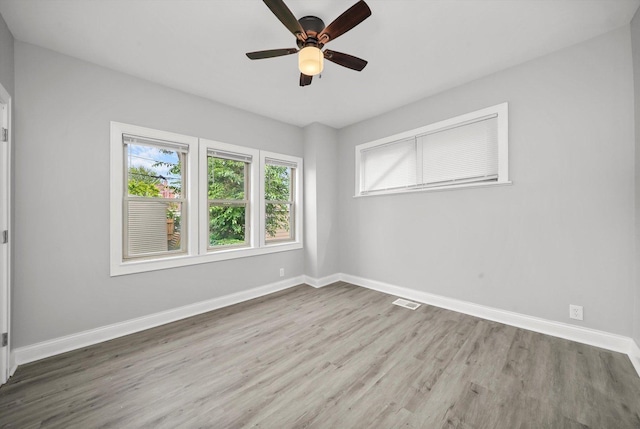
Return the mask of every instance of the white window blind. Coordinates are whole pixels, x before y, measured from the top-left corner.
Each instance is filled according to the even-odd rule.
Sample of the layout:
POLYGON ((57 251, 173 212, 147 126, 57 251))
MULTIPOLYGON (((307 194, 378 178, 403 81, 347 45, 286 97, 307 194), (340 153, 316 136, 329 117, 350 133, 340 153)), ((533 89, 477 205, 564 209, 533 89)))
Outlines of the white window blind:
POLYGON ((491 180, 498 178, 498 146, 497 117, 488 118, 417 137, 418 147, 421 152, 422 176, 421 184, 426 186, 450 182, 454 183, 462 181, 466 182, 491 180))
POLYGON ((284 167, 293 168, 295 168, 299 165, 295 162, 290 162, 285 160, 281 160, 269 158, 265 158, 265 164, 267 164, 284 167))
POLYGON ((423 189, 510 183, 508 177, 508 103, 500 104, 378 140, 373 142, 361 144, 356 147, 356 195, 380 194, 411 191, 423 189))
POLYGON ((220 150, 213 149, 209 149, 208 154, 209 156, 222 159, 226 159, 235 161, 239 161, 248 163, 252 162, 252 157, 251 155, 232 152, 220 150))
POLYGON ((361 152, 361 178, 362 192, 366 192, 407 187, 412 186, 416 184, 417 169, 416 158, 416 142, 414 138, 405 140, 366 149, 361 152))
POLYGON ((170 142, 162 140, 123 134, 123 142, 126 146, 127 144, 140 145, 154 147, 163 150, 169 150, 174 152, 183 153, 188 153, 188 145, 176 142, 170 142))
POLYGON ((167 230, 166 221, 167 203, 160 201, 156 202, 150 201, 129 201, 127 205, 128 214, 127 219, 127 227, 126 231, 127 237, 126 243, 127 247, 125 254, 133 256, 142 256, 155 253, 168 251, 167 230))

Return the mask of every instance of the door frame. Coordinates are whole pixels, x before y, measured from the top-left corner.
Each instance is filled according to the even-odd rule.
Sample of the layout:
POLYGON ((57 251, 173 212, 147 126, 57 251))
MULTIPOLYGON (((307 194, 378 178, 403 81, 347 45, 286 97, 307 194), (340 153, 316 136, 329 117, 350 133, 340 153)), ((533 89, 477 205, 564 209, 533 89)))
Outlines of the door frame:
POLYGON ((15 369, 11 357, 11 337, 10 333, 11 313, 11 208, 11 177, 12 121, 12 97, 0 83, 0 104, 2 108, 0 112, 0 127, 8 129, 7 142, 0 142, 0 171, 4 177, 0 177, 0 210, 5 211, 0 213, 0 238, 3 230, 8 230, 9 241, 5 244, 0 241, 2 248, 0 252, 0 266, 5 265, 4 274, 0 269, 0 307, 0 333, 8 333, 8 342, 6 347, 0 347, 0 385, 5 383, 15 369))

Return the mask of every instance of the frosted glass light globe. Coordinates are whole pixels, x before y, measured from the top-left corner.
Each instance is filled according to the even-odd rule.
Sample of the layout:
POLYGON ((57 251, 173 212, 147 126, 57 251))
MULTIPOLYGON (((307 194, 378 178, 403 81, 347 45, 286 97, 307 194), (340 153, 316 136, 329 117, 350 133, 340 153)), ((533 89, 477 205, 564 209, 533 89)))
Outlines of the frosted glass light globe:
POLYGON ((313 76, 318 74, 322 72, 323 68, 323 61, 324 57, 322 51, 316 47, 312 46, 308 46, 303 48, 299 51, 299 68, 300 72, 308 76, 313 76))

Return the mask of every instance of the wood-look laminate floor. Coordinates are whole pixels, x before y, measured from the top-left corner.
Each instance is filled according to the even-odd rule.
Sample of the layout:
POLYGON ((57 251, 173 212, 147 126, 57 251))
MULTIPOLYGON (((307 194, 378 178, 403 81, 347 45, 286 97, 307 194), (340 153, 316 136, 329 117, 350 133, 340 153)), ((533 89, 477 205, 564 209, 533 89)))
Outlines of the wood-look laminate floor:
POLYGON ((385 428, 640 428, 640 381, 627 356, 425 305, 414 311, 391 305, 394 297, 343 283, 319 289, 302 286, 142 332, 19 367, 9 383, 0 388, 0 427, 113 428, 385 428))

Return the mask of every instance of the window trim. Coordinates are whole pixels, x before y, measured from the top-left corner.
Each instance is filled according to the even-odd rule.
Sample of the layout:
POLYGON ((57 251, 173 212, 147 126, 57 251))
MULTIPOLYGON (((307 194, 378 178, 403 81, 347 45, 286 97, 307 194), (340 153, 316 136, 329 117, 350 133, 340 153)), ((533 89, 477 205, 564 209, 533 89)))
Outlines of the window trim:
POLYGON ((111 275, 127 274, 143 271, 148 271, 176 266, 175 262, 197 251, 198 238, 195 227, 198 221, 198 200, 196 196, 196 190, 197 178, 194 173, 196 169, 192 167, 197 163, 198 139, 194 137, 127 124, 115 122, 111 122, 110 132, 111 145, 110 168, 111 175, 110 198, 110 257, 111 275), (123 134, 133 135, 183 144, 187 145, 189 149, 184 158, 187 162, 185 174, 186 188, 184 195, 187 214, 187 226, 186 230, 187 244, 185 252, 169 256, 164 255, 160 258, 146 258, 124 259, 124 218, 123 213, 124 173, 125 163, 123 157, 123 134))
POLYGON ((303 249, 303 162, 302 158, 209 140, 112 121, 110 128, 110 276, 117 276, 193 265, 300 249, 303 249), (189 147, 185 169, 186 185, 185 197, 188 209, 187 244, 187 252, 154 259, 149 258, 123 259, 123 191, 124 187, 123 134, 128 134, 185 144, 189 147), (201 207, 207 207, 206 183, 207 179, 206 161, 208 149, 212 146, 232 152, 251 153, 254 157, 251 164, 250 193, 251 226, 250 241, 252 247, 207 250, 208 235, 207 218, 201 207), (264 174, 264 157, 296 163, 296 199, 295 240, 265 245, 264 240, 264 174))
POLYGON ((456 189, 495 186, 513 184, 509 179, 508 154, 508 102, 482 109, 407 131, 355 146, 355 191, 354 198, 366 197, 413 192, 429 192, 456 189), (389 189, 363 193, 361 186, 361 155, 363 151, 376 147, 402 141, 426 134, 433 133, 475 122, 493 115, 497 115, 498 151, 498 177, 496 181, 488 182, 474 182, 449 184, 440 186, 436 185, 389 189))

